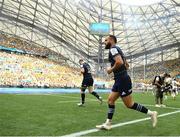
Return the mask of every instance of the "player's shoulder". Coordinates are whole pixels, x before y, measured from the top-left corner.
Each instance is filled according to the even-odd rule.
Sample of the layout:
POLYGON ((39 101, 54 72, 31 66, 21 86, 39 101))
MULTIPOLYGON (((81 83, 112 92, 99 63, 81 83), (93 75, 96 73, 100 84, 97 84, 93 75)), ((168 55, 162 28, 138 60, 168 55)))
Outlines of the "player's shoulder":
POLYGON ((82 69, 83 68, 85 67, 85 63, 84 63, 80 65, 82 69))
POLYGON ((156 81, 160 80, 161 77, 159 76, 155 76, 155 80, 158 80, 156 81))
POLYGON ((84 64, 83 62, 83 67, 88 67, 89 65, 89 64, 85 62, 84 64))
POLYGON ((117 46, 113 46, 110 50, 110 53, 113 55, 115 55, 119 53, 118 51, 118 47, 117 46))

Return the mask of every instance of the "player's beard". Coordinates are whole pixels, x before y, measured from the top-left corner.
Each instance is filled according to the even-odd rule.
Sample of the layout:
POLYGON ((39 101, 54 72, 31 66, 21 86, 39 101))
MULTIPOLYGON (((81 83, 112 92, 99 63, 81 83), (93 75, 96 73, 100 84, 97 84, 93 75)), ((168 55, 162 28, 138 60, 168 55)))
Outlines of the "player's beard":
POLYGON ((111 43, 109 42, 105 45, 105 49, 110 49, 111 45, 111 43))

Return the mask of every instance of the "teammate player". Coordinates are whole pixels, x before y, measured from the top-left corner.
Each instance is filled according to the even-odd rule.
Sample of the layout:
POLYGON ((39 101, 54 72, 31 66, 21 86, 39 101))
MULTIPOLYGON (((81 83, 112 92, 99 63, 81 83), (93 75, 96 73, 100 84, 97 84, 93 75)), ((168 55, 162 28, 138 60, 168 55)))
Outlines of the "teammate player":
POLYGON ((147 114, 152 117, 151 118, 152 122, 152 126, 155 127, 157 122, 157 112, 148 110, 148 109, 140 104, 134 102, 131 95, 132 91, 132 85, 131 80, 128 74, 127 73, 128 64, 123 53, 120 48, 116 45, 117 41, 116 37, 113 35, 109 35, 105 40, 104 45, 105 43, 105 49, 109 49, 109 60, 111 63, 111 67, 107 69, 107 73, 109 74, 113 72, 114 74, 114 78, 115 82, 112 88, 112 92, 110 94, 108 98, 108 112, 106 122, 101 125, 97 125, 96 128, 100 129, 104 129, 108 130, 111 129, 111 124, 114 112, 115 112, 115 101, 120 97, 121 97, 123 102, 126 106, 128 108, 136 110, 143 113, 147 114))
POLYGON ((81 87, 81 102, 77 104, 79 105, 77 106, 84 106, 85 100, 85 91, 88 86, 88 90, 90 94, 91 93, 93 95, 102 103, 102 97, 101 97, 94 91, 93 90, 93 85, 94 81, 91 73, 91 69, 89 64, 83 61, 85 60, 81 59, 80 58, 79 62, 81 66, 81 72, 83 75, 83 79, 81 87))

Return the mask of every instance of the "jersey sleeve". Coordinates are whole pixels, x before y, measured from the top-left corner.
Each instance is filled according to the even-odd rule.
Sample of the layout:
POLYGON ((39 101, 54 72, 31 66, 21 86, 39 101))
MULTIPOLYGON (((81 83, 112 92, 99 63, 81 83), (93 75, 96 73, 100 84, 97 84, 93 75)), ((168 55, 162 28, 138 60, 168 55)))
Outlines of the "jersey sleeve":
POLYGON ((117 48, 112 48, 111 47, 110 52, 113 58, 120 53, 118 52, 117 48))
POLYGON ((159 77, 155 77, 157 78, 154 80, 158 82, 160 80, 159 77))

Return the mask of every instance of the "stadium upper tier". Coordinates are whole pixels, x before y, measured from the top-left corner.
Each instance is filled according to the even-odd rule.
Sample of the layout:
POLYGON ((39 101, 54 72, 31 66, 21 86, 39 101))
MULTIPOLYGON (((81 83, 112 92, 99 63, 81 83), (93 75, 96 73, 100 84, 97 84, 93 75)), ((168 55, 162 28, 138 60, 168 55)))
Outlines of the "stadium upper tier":
POLYGON ((26 54, 26 53, 28 54, 44 57, 51 59, 55 60, 53 61, 61 62, 61 63, 67 60, 66 58, 65 58, 60 54, 54 51, 49 49, 49 48, 42 46, 40 46, 35 43, 18 38, 11 35, 4 34, 0 34, 0 46, 5 46, 5 48, 15 49, 18 53, 19 52, 26 54))

